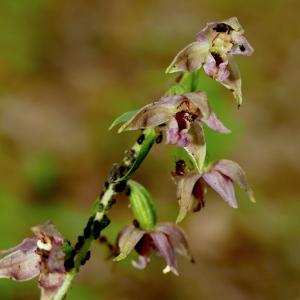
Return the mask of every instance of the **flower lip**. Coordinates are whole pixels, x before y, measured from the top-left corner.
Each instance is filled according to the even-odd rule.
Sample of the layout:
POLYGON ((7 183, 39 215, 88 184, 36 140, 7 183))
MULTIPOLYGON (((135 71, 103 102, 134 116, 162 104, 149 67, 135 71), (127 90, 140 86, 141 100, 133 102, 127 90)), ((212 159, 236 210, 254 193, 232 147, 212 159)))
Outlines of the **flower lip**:
POLYGON ((38 249, 46 251, 51 251, 52 247, 51 239, 46 236, 41 237, 37 242, 37 245, 38 249))

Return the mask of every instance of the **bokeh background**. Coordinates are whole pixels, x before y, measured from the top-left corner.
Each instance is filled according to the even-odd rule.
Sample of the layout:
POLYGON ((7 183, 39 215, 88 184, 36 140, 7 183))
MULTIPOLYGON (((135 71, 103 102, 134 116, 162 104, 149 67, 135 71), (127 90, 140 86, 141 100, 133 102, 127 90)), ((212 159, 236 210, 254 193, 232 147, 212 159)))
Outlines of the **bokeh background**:
MULTIPOLYGON (((206 209, 196 214, 192 214, 182 223, 190 240, 196 265, 179 258, 180 277, 162 275, 163 261, 155 256, 146 271, 133 270, 129 259, 117 265, 106 259, 108 254, 107 249, 99 244, 93 246, 93 257, 77 277, 68 299, 110 299, 173 299, 209 300, 222 299, 240 300, 281 299, 300 299, 300 166, 299 159, 300 137, 299 117, 300 111, 299 91, 300 47, 300 4, 299 0, 245 1, 190 0, 186 1, 158 0, 147 1, 47 0, 0 0, 0 248, 11 247, 30 234, 29 227, 51 219, 64 234, 73 241, 84 226, 89 214, 89 208, 101 188, 111 164, 120 160, 124 150, 134 142, 138 133, 117 134, 107 130, 113 119, 121 113, 138 108, 162 95, 175 77, 164 74, 164 70, 178 51, 194 39, 195 35, 208 21, 225 19, 236 15, 246 30, 246 36, 255 49, 253 57, 237 57, 243 79, 244 104, 238 111, 230 92, 203 75, 200 86, 207 91, 213 107, 227 126, 234 131, 230 136, 221 136, 208 132, 208 146, 212 158, 232 158, 243 166, 256 193, 257 205, 250 204, 244 193, 238 192, 240 206, 238 210, 229 209, 213 192, 209 192, 206 209)), ((136 176, 153 194, 161 221, 174 220, 177 212, 174 188, 170 175, 173 161, 170 146, 163 145, 155 148, 136 176)), ((0 300, 38 299, 37 281, 22 283, 0 280, 0 300)), ((111 212, 112 225, 104 232, 113 242, 118 231, 132 219, 125 199, 120 199, 111 212)))

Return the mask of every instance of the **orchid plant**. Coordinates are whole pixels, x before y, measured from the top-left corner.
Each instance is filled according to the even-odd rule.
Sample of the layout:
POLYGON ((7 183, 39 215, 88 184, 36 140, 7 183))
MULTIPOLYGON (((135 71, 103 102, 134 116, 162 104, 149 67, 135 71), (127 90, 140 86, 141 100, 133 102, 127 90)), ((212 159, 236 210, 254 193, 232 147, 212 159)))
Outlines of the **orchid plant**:
POLYGON ((91 255, 90 246, 94 240, 106 241, 101 232, 111 223, 107 215, 110 209, 116 202, 114 197, 119 193, 123 193, 128 197, 133 215, 133 223, 122 229, 117 239, 115 247, 111 246, 113 260, 117 262, 124 259, 134 250, 138 253, 138 260, 132 262, 133 267, 144 269, 150 261, 150 252, 155 252, 165 260, 166 266, 163 270, 164 273, 171 272, 178 275, 176 252, 184 256, 193 262, 185 233, 178 225, 191 210, 198 211, 204 207, 208 186, 216 191, 230 207, 237 208, 233 182, 248 193, 250 200, 254 202, 254 197, 243 170, 237 163, 226 159, 209 162, 203 127, 206 126, 212 130, 224 134, 231 133, 211 109, 206 93, 195 89, 201 67, 207 75, 219 82, 232 92, 239 107, 242 102, 241 79, 238 68, 233 58, 234 55, 251 55, 253 50, 244 35, 244 31, 235 16, 225 21, 209 23, 196 37, 196 41, 190 44, 178 53, 166 71, 168 73, 181 72, 175 83, 162 97, 138 110, 125 113, 113 122, 110 129, 120 125, 118 133, 128 130, 137 130, 141 131, 136 143, 128 150, 120 163, 114 164, 108 176, 101 193, 93 205, 93 211, 81 235, 77 237, 77 242, 73 245, 59 233, 51 222, 32 228, 34 236, 24 239, 18 246, 0 252, 3 257, 0 261, 0 278, 7 278, 19 281, 24 281, 39 276, 39 285, 41 289, 41 299, 58 300, 65 298, 75 276, 91 255), (131 179, 148 154, 153 145, 161 143, 163 139, 169 144, 173 144, 179 149, 174 171, 171 174, 177 186, 177 200, 180 207, 176 222, 157 222, 156 209, 150 193, 139 183, 131 179))

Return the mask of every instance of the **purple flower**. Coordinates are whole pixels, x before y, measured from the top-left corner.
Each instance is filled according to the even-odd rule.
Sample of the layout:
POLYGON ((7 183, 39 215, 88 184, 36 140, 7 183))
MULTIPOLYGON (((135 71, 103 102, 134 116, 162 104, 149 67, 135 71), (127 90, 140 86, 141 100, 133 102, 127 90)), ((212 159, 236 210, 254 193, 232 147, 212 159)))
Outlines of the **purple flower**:
POLYGON ((39 275, 39 285, 41 289, 41 300, 52 299, 56 292, 62 284, 65 278, 64 257, 65 256, 61 248, 64 242, 64 238, 56 229, 53 224, 48 222, 42 225, 31 228, 35 235, 34 237, 25 239, 17 246, 4 251, 0 251, 0 255, 7 255, 0 260, 0 278, 7 278, 19 281, 27 281, 39 275))
POLYGON ((205 157, 206 150, 203 129, 201 123, 204 123, 213 130, 223 133, 228 133, 231 131, 226 128, 212 111, 208 103, 207 97, 204 92, 198 92, 196 93, 187 93, 180 95, 176 95, 163 97, 158 101, 147 105, 141 109, 130 119, 120 127, 119 132, 126 130, 134 130, 163 125, 166 130, 166 142, 169 144, 174 144, 180 147, 185 147, 188 152, 194 157, 199 170, 201 170, 205 157))
POLYGON ((238 105, 242 104, 241 81, 240 74, 238 68, 233 59, 233 55, 242 55, 249 56, 253 53, 253 49, 244 36, 244 30, 239 23, 237 17, 233 17, 225 21, 208 23, 204 29, 198 33, 196 41, 190 44, 178 53, 166 71, 167 73, 171 73, 180 71, 187 72, 185 71, 192 72, 198 70, 203 66, 205 73, 219 82, 233 92, 234 96, 237 100, 238 105))
POLYGON ((185 234, 179 226, 171 223, 161 223, 156 226, 155 231, 146 231, 134 225, 129 225, 124 228, 119 235, 118 239, 119 255, 113 260, 119 261, 127 257, 132 250, 135 249, 139 256, 137 261, 132 261, 132 265, 136 268, 140 269, 144 269, 150 261, 150 255, 153 250, 159 255, 165 259, 167 266, 164 268, 163 273, 172 272, 178 276, 176 257, 175 253, 177 252, 191 260, 193 263, 193 259, 189 251, 189 249, 185 234))
POLYGON ((239 187, 247 192, 249 197, 252 202, 255 202, 252 189, 250 187, 246 179, 246 175, 240 166, 236 163, 230 160, 219 160, 207 168, 203 173, 189 172, 179 177, 177 191, 177 196, 179 203, 180 210, 177 218, 177 222, 182 221, 186 214, 192 208, 194 200, 198 203, 195 210, 201 209, 204 206, 205 202, 206 187, 208 186, 215 190, 223 199, 228 205, 234 208, 238 208, 233 185, 234 181, 239 187))

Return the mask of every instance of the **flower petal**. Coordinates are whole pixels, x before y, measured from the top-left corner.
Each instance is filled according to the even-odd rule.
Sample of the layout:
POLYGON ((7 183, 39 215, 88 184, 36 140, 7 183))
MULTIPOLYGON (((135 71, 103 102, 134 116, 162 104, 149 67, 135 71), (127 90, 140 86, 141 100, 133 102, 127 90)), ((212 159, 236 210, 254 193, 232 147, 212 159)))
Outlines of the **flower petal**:
POLYGON ((174 247, 173 246, 168 239, 166 235, 160 232, 155 232, 151 233, 151 236, 159 254, 164 258, 167 264, 167 265, 170 269, 175 275, 178 275, 176 259, 174 247))
POLYGON ((207 126, 213 130, 218 132, 227 134, 231 132, 228 128, 226 128, 223 124, 218 118, 214 112, 212 112, 209 117, 208 119, 202 119, 202 123, 203 121, 207 126))
POLYGON ((184 101, 184 97, 176 95, 172 95, 174 96, 169 96, 163 97, 158 101, 147 105, 142 108, 130 119, 121 126, 118 131, 120 133, 126 130, 132 130, 143 129, 148 127, 160 125, 168 121, 176 112, 177 108, 180 103, 184 101))
POLYGON ((200 172, 202 169, 204 164, 206 153, 206 146, 203 128, 202 127, 199 121, 195 120, 191 125, 191 127, 189 131, 189 139, 190 137, 189 143, 185 148, 185 149, 193 159, 194 165, 196 169, 200 172))
POLYGON ((138 257, 138 261, 134 260, 132 261, 132 265, 134 268, 141 269, 145 269, 149 262, 150 262, 150 258, 147 256, 139 255, 138 257))
POLYGON ((194 188, 192 193, 194 197, 197 202, 196 205, 193 210, 195 212, 199 211, 203 208, 204 208, 206 202, 205 197, 206 192, 206 188, 204 180, 201 177, 200 179, 196 181, 194 188))
POLYGON ((223 23, 228 25, 235 31, 240 33, 241 34, 245 33, 243 28, 240 24, 237 18, 238 17, 232 17, 222 22, 223 23))
POLYGON ((125 258, 126 258, 143 236, 146 232, 136 227, 133 225, 127 225, 121 232, 118 238, 118 246, 120 250, 120 254, 115 258, 114 257, 114 261, 119 261, 125 258))
POLYGON ((230 52, 230 54, 234 55, 238 55, 251 56, 254 51, 253 47, 251 46, 245 37, 238 34, 234 34, 233 32, 232 37, 234 44, 230 52))
POLYGON ((211 112, 211 109, 209 105, 207 96, 205 92, 199 91, 201 92, 187 93, 186 93, 182 96, 184 96, 190 101, 191 101, 194 106, 199 109, 202 117, 204 118, 208 118, 211 112))
POLYGON ((52 300, 55 298, 54 297, 66 278, 66 274, 64 273, 54 272, 56 273, 50 273, 44 274, 42 273, 39 280, 39 284, 41 291, 41 300, 52 300))
POLYGON ((218 34, 218 32, 213 29, 217 24, 216 22, 209 22, 211 23, 207 23, 205 27, 199 32, 198 32, 196 36, 196 40, 201 43, 205 43, 205 42, 211 45, 211 44, 214 39, 218 34))
POLYGON ((255 202, 255 200, 252 189, 250 187, 247 181, 246 175, 242 168, 241 169, 240 165, 233 161, 223 159, 225 160, 219 160, 213 167, 214 170, 218 171, 228 177, 233 181, 238 184, 239 187, 247 192, 249 197, 252 202, 255 202))
POLYGON ((53 238, 56 243, 61 245, 64 243, 64 239, 63 235, 55 228, 55 226, 49 221, 45 223, 44 224, 33 227, 31 229, 36 236, 38 237, 45 236, 49 238, 53 238))
POLYGON ((238 67, 233 58, 230 54, 227 55, 228 59, 228 63, 227 67, 229 72, 229 76, 225 79, 224 80, 220 80, 216 79, 217 80, 224 86, 232 92, 237 102, 237 103, 239 107, 242 103, 242 97, 241 84, 241 80, 240 73, 238 67))
POLYGON ((169 237, 177 252, 182 255, 193 261, 193 258, 190 252, 186 236, 182 228, 177 225, 172 223, 167 222, 165 223, 160 223, 158 227, 157 226, 157 231, 163 233, 169 237))
POLYGON ((167 67, 166 73, 172 73, 181 71, 186 72, 184 71, 192 72, 197 70, 200 69, 205 60, 205 58, 208 52, 209 48, 209 42, 204 39, 204 40, 191 43, 178 53, 168 68, 167 67))
POLYGON ((207 57, 206 61, 203 67, 204 70, 207 75, 213 78, 215 77, 215 76, 218 72, 218 68, 216 62, 212 56, 212 55, 209 54, 207 57))
POLYGON ((166 133, 166 143, 169 144, 173 144, 178 146, 179 147, 186 147, 189 143, 189 136, 187 127, 186 129, 184 129, 180 130, 177 120, 174 118, 172 118, 168 125, 168 127, 166 133))
POLYGON ((188 173, 179 179, 177 186, 177 196, 179 204, 179 213, 176 222, 177 223, 181 222, 184 218, 189 210, 191 209, 193 202, 193 189, 197 181, 201 176, 201 174, 194 172, 192 172, 188 173))
POLYGON ((209 54, 206 59, 206 62, 203 67, 206 74, 214 79, 218 81, 224 81, 230 74, 230 73, 227 67, 228 63, 227 58, 223 57, 217 53, 213 53, 214 55, 209 54))
POLYGON ((231 179, 222 175, 222 174, 217 171, 213 170, 210 170, 212 171, 203 174, 203 178, 209 186, 217 192, 224 200, 228 205, 234 208, 238 207, 236 199, 233 185, 231 179))
POLYGON ((2 251, 2 253, 6 253, 10 252, 11 253, 0 260, 0 278, 7 278, 12 279, 18 281, 24 281, 29 280, 35 277, 39 274, 40 270, 39 265, 40 260, 38 255, 35 252, 37 245, 37 241, 35 237, 31 239, 25 239, 22 243, 17 246, 6 251, 2 251))
POLYGON ((33 252, 36 249, 37 245, 37 238, 25 238, 21 243, 14 247, 4 250, 0 250, 0 254, 1 256, 4 255, 9 254, 13 252, 15 252, 19 250, 24 252, 31 251, 33 248, 33 252))

